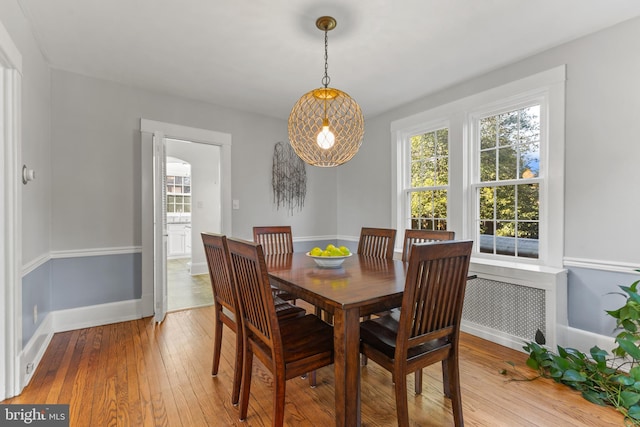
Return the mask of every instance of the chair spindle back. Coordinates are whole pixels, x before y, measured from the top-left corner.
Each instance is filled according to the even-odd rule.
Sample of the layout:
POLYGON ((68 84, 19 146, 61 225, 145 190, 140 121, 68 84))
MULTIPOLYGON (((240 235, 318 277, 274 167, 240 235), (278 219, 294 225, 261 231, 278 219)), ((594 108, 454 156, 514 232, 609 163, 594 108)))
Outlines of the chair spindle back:
POLYGON ((293 244, 291 226, 258 226, 253 228, 253 238, 255 243, 261 244, 264 255, 286 254, 293 253, 293 244))
POLYGON ((395 243, 396 231, 395 229, 376 228, 362 227, 358 245, 357 253, 362 255, 379 258, 392 259, 393 257, 393 251, 395 243))
POLYGON ((438 241, 455 240, 455 231, 433 230, 424 230, 406 229, 405 231, 403 247, 402 260, 408 263, 412 246, 417 243, 421 243, 438 241))
POLYGON ((451 241, 434 244, 417 244, 413 246, 409 264, 400 317, 400 329, 398 333, 398 345, 395 353, 406 359, 408 350, 412 347, 434 340, 443 339, 451 343, 459 334, 461 317, 472 245, 473 241, 451 241))

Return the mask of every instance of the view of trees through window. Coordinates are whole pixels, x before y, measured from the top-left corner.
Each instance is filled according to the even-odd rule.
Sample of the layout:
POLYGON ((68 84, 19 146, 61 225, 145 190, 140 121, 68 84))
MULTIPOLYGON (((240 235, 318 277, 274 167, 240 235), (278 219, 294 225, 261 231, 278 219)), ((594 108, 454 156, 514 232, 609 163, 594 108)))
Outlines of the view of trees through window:
POLYGON ((447 192, 449 181, 449 133, 447 128, 439 129, 410 137, 410 187, 407 192, 410 208, 410 220, 412 229, 447 230, 447 192))
POLYGON ((479 119, 479 180, 475 187, 479 208, 478 227, 480 238, 480 252, 521 257, 539 258, 539 215, 540 139, 540 105, 536 105, 479 119))

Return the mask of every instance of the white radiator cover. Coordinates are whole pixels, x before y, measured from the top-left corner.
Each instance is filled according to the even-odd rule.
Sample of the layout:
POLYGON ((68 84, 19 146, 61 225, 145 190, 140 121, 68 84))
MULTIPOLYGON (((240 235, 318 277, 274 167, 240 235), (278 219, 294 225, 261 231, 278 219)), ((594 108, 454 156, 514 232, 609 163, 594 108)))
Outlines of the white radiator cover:
POLYGON ((478 276, 467 283, 463 313, 462 330, 508 347, 521 351, 524 344, 535 340, 536 331, 540 330, 544 334, 548 348, 555 348, 557 344, 566 345, 567 316, 567 270, 529 265, 485 263, 481 261, 472 261, 468 272, 478 276))

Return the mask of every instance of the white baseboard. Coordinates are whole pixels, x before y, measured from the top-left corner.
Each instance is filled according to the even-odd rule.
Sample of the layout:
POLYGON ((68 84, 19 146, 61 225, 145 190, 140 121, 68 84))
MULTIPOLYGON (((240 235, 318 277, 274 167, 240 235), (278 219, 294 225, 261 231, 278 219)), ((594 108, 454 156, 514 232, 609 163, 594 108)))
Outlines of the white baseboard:
MULTIPOLYGON (((558 335, 563 337, 562 341, 557 344, 565 348, 574 348, 588 355, 590 354, 590 349, 597 345, 600 349, 605 350, 611 354, 613 349, 617 347, 614 337, 598 334, 588 331, 560 325, 558 325, 558 335)), ((518 351, 524 352, 523 346, 527 343, 520 338, 470 322, 463 321, 461 325, 461 330, 468 333, 518 351)), ((557 352, 557 348, 550 348, 551 351, 557 352)))
POLYGON ((617 345, 614 337, 602 335, 587 331, 570 327, 566 327, 566 345, 560 344, 564 347, 574 348, 588 355, 591 348, 597 345, 600 349, 605 350, 611 354, 612 351, 617 345))
POLYGON ((138 319, 143 317, 142 310, 142 300, 138 299, 76 308, 64 310, 60 310, 53 312, 54 317, 53 326, 54 332, 60 332, 126 321, 138 319))
POLYGON ((503 332, 470 322, 462 320, 461 329, 462 331, 512 349, 522 352, 524 352, 523 346, 526 344, 521 338, 510 335, 503 332))
POLYGON ((53 328, 53 314, 49 313, 43 320, 19 355, 20 390, 27 386, 30 381, 46 350, 50 343, 54 333, 53 328))
POLYGON ((190 272, 191 275, 193 276, 197 275, 208 274, 208 267, 206 262, 201 262, 203 263, 191 263, 190 272))

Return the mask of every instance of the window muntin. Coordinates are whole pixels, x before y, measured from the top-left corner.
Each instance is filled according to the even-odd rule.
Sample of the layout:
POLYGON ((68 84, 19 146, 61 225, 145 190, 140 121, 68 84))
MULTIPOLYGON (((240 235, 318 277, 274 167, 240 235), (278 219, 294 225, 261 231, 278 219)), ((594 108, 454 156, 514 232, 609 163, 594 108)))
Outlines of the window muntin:
POLYGON ((407 138, 409 165, 406 181, 408 185, 405 191, 405 211, 408 217, 406 221, 407 226, 413 229, 442 230, 447 230, 447 196, 449 181, 449 129, 445 127, 417 134, 412 135, 407 138))
POLYGON ((476 124, 478 130, 475 143, 478 147, 478 176, 476 182, 472 185, 478 207, 476 218, 476 233, 480 244, 475 249, 481 253, 510 256, 520 258, 539 258, 540 216, 540 167, 541 125, 540 104, 532 104, 497 114, 493 114, 478 118, 476 124))
POLYGON ((166 177, 167 193, 167 213, 191 213, 191 188, 190 177, 176 176, 168 176, 166 177))

